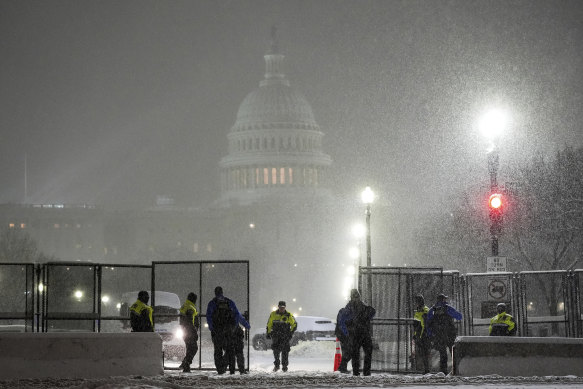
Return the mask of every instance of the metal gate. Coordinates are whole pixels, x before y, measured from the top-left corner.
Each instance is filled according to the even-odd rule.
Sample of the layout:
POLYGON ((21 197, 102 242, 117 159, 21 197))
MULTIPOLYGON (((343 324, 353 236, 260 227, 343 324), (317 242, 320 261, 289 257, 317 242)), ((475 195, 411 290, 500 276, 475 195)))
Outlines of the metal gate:
POLYGON ((413 371, 411 360, 411 338, 414 309, 414 296, 418 294, 424 295, 428 307, 432 305, 437 294, 444 293, 448 295, 453 306, 457 305, 460 300, 460 281, 458 272, 444 271, 439 268, 423 268, 365 267, 360 269, 360 275, 359 282, 363 300, 376 309, 376 315, 372 322, 373 330, 373 354, 372 369, 376 371, 403 372, 413 371))
POLYGON ((566 337, 573 336, 569 323, 569 317, 568 313, 572 305, 570 297, 568 271, 558 270, 556 271, 531 271, 518 273, 518 279, 520 287, 521 309, 519 317, 519 328, 524 328, 520 336, 537 336, 541 337, 554 336, 566 337))
MULTIPOLYGON (((214 369, 213 346, 210 333, 206 324, 206 311, 208 303, 214 298, 214 290, 216 286, 222 286, 225 296, 231 299, 235 302, 240 313, 249 312, 250 300, 249 269, 249 261, 232 261, 195 262, 191 261, 179 262, 152 262, 152 290, 169 292, 178 295, 181 301, 185 300, 189 292, 195 292, 198 297, 197 306, 201 320, 199 350, 194 362, 198 361, 197 369, 214 369)), ((165 349, 165 365, 169 366, 184 356, 184 342, 170 342, 165 349)), ((165 312, 154 312, 155 324, 167 323, 169 319, 176 318, 177 314, 165 312)), ((246 367, 248 370, 249 360, 249 334, 245 330, 246 340, 246 367)))
MULTIPOLYGON (((462 284, 463 302, 462 307, 464 334, 468 335, 485 336, 489 335, 489 329, 490 319, 497 314, 496 309, 497 304, 502 302, 507 305, 507 312, 515 317, 520 309, 519 300, 516 284, 517 280, 513 273, 507 272, 498 272, 496 273, 469 273, 462 277, 462 284)), ((522 326, 518 326, 519 336, 522 330, 522 326)))
POLYGON ((0 266, 0 289, 2 293, 2 297, 0 300, 0 331, 21 332, 34 332, 35 314, 39 310, 35 306, 38 302, 35 291, 35 280, 38 276, 34 264, 2 263, 0 266))

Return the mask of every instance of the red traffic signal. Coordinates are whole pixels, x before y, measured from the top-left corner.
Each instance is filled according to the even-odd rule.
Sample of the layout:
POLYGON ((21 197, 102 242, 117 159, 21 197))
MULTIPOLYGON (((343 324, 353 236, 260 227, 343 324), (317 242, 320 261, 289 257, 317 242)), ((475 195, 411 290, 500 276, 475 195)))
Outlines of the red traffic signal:
POLYGON ((503 202, 502 195, 498 193, 493 193, 489 198, 489 199, 488 203, 491 210, 499 210, 503 207, 503 202))

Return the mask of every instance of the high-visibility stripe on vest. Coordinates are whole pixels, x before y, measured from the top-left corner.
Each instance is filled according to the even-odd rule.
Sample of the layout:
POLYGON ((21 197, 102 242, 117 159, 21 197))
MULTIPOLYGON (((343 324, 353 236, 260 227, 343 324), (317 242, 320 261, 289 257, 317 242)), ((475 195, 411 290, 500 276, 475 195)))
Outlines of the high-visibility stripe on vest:
POLYGON ((148 314, 149 320, 153 328, 153 308, 151 307, 139 300, 138 300, 130 307, 130 311, 134 311, 138 316, 141 316, 142 312, 144 309, 148 311, 148 314))
POLYGON ((504 327, 506 334, 511 334, 516 325, 513 319, 513 317, 505 312, 503 312, 491 318, 490 323, 489 330, 489 334, 491 334, 494 327, 504 327))
POLYGON ((188 311, 193 311, 192 317, 191 318, 193 326, 195 325, 195 319, 198 314, 197 310, 194 303, 191 301, 187 299, 184 303, 180 309, 180 314, 186 316, 188 311))
POLYGON ((415 321, 419 322, 419 323, 421 330, 418 334, 415 330, 415 333, 417 339, 421 339, 425 332, 426 320, 426 316, 429 310, 430 309, 426 306, 422 306, 424 307, 419 311, 415 311, 414 318, 415 321))

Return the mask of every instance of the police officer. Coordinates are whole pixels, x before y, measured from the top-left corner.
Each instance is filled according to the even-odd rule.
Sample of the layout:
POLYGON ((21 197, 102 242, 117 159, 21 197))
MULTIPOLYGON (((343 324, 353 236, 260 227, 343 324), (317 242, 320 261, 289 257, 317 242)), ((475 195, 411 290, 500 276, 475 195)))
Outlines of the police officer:
POLYGON ((180 324, 182 328, 186 350, 185 356, 179 368, 183 369, 184 372, 190 372, 190 366, 198 350, 197 340, 198 340, 199 319, 197 310, 195 304, 197 300, 197 295, 191 291, 188 295, 186 300, 180 309, 180 324))
POLYGON ((289 355, 291 338, 297 327, 295 319, 293 315, 286 311, 286 305, 285 301, 279 301, 277 310, 271 312, 267 324, 267 337, 272 339, 272 348, 274 356, 274 366, 273 371, 275 372, 279 370, 281 362, 283 372, 288 371, 288 359, 289 355))
POLYGON ((422 368, 424 373, 429 373, 429 357, 431 345, 431 342, 428 335, 427 324, 427 316, 430 309, 425 305, 423 296, 420 294, 415 296, 415 302, 416 306, 414 316, 414 329, 413 338, 415 342, 415 358, 416 370, 422 368))
POLYGON ((221 286, 215 287, 215 297, 207 305, 206 317, 212 340, 214 347, 214 361, 218 374, 224 374, 229 367, 230 374, 235 374, 235 345, 236 341, 235 332, 237 326, 240 322, 245 328, 250 329, 250 325, 240 313, 237 308, 235 303, 223 295, 223 290, 221 286))
POLYGON ((130 321, 132 332, 153 332, 153 308, 147 305, 149 301, 149 293, 146 291, 139 291, 137 301, 131 305, 130 310, 130 321))
POLYGON ((360 376, 360 349, 362 348, 365 355, 363 369, 363 375, 367 376, 371 375, 372 353, 373 349, 371 320, 375 316, 376 312, 374 308, 363 303, 360 298, 360 294, 357 289, 352 289, 350 295, 350 300, 345 307, 340 317, 340 328, 343 334, 348 337, 350 343, 352 364, 352 372, 354 376, 360 376))
POLYGON ((433 347, 440 353, 440 371, 448 375, 447 363, 448 359, 448 354, 447 350, 451 351, 457 335, 457 328, 455 327, 454 320, 462 320, 462 315, 458 311, 447 303, 447 296, 443 294, 438 294, 435 305, 430 308, 427 315, 427 319, 429 334, 433 343, 433 347))
POLYGON ((516 324, 513 317, 506 312, 507 307, 505 303, 498 303, 497 306, 497 315, 490 319, 489 334, 491 336, 511 336, 515 335, 516 331, 516 324))

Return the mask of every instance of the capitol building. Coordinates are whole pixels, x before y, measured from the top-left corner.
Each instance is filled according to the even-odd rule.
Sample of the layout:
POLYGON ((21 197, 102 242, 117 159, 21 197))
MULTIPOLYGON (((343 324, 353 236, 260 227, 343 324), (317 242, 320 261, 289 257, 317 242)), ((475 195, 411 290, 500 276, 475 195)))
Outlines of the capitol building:
MULTIPOLYGON (((99 205, 0 204, 0 222, 4 228, 25 231, 37 244, 39 251, 52 260, 72 262, 76 261, 109 264, 148 264, 154 261, 196 261, 249 260, 251 294, 258 305, 254 312, 268 312, 277 300, 288 300, 289 310, 302 309, 301 314, 319 316, 329 312, 315 312, 310 306, 321 306, 321 301, 314 301, 315 296, 338 298, 338 304, 332 304, 331 309, 336 309, 343 301, 339 278, 341 273, 340 256, 347 250, 339 243, 345 238, 337 231, 342 210, 338 210, 328 187, 328 173, 332 166, 332 157, 324 152, 324 134, 315 119, 310 105, 304 96, 292 87, 284 72, 284 55, 280 52, 276 37, 272 36, 271 44, 265 55, 265 74, 258 87, 247 95, 239 106, 235 121, 228 135, 228 154, 220 160, 220 197, 203 209, 178 208, 169 198, 159 197, 155 207, 141 210, 112 210, 99 205)), ((11 258, 9 262, 23 262, 28 258, 11 258)))

